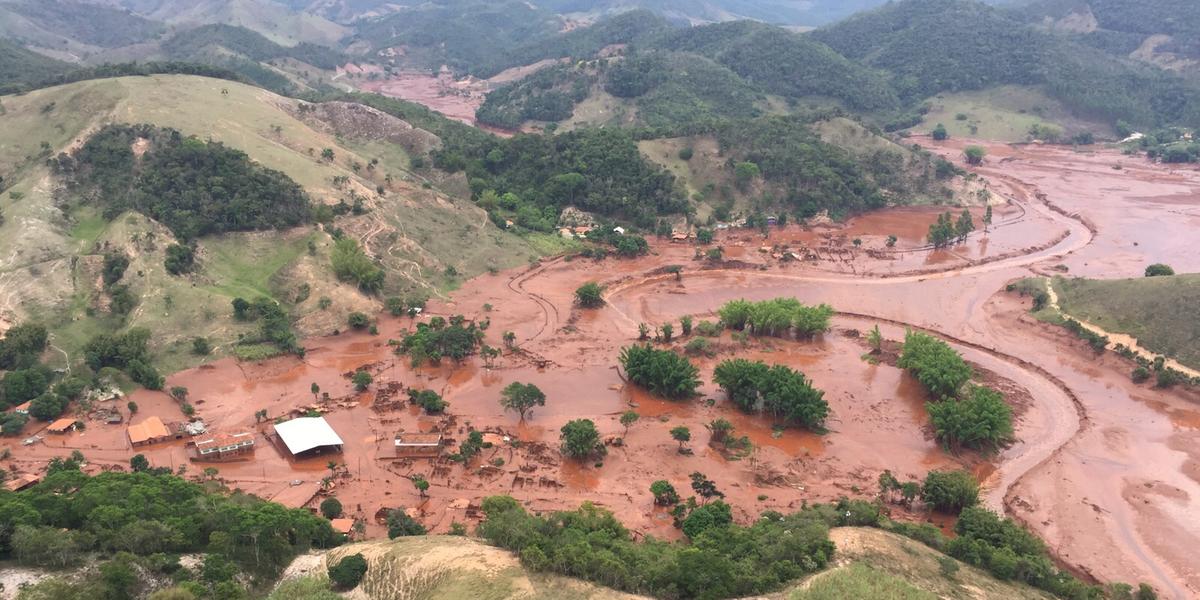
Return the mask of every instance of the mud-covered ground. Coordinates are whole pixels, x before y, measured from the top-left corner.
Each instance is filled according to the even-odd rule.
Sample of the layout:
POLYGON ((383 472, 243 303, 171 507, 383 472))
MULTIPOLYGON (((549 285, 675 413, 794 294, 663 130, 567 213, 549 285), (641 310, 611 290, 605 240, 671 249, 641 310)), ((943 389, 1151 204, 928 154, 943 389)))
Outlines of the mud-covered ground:
MULTIPOLYGON (((856 218, 844 226, 774 229, 768 238, 744 230, 719 232, 725 262, 698 261, 693 245, 654 242, 652 255, 634 260, 557 260, 468 281, 446 301, 430 303, 428 313, 490 320, 487 343, 500 347, 502 331, 514 331, 519 351, 506 352, 490 370, 479 359, 414 370, 386 344, 414 324, 410 318, 380 317, 378 337, 357 333, 306 340, 307 356, 245 365, 226 360, 171 376, 167 386, 186 385, 199 415, 218 431, 257 427, 253 413, 266 408, 270 419, 318 404, 346 444, 344 454, 295 461, 285 458, 262 438, 253 458, 214 466, 227 484, 293 505, 314 505, 331 457, 338 463, 332 491, 354 516, 370 520, 369 535, 383 534, 373 517, 382 508, 410 507, 435 532, 471 519, 472 509, 487 494, 511 494, 536 510, 570 508, 587 499, 607 506, 638 532, 674 536, 669 517, 653 505, 648 485, 664 478, 686 493, 689 474, 699 470, 715 481, 745 522, 764 509, 783 510, 844 495, 871 497, 883 468, 914 479, 935 468, 967 467, 984 477, 989 506, 1007 511, 1043 537, 1063 562, 1100 580, 1151 581, 1166 597, 1189 598, 1200 594, 1200 567, 1193 556, 1200 539, 1200 408, 1195 399, 1130 383, 1127 364, 1111 354, 1097 358, 1081 341, 1027 317, 1028 301, 1003 291, 1007 282, 1034 274, 1067 272, 1095 277, 1136 277, 1151 262, 1169 262, 1179 271, 1199 271, 1200 173, 1146 164, 1110 151, 1080 154, 1066 148, 993 146, 980 174, 988 178, 995 200, 995 224, 948 251, 924 249, 922 239, 937 210, 897 209, 856 218), (705 384, 697 398, 682 403, 656 399, 623 382, 616 366, 620 348, 636 341, 638 323, 657 324, 690 315, 701 321, 728 299, 779 297, 829 303, 839 310, 832 331, 816 341, 753 340, 746 346, 727 335, 715 341, 717 356, 696 358, 705 384), (859 336, 877 323, 892 341, 914 326, 946 337, 1018 410, 1017 442, 994 457, 946 454, 928 435, 923 393, 915 381, 883 360, 873 365, 859 336), (827 434, 776 429, 769 420, 736 412, 710 381, 714 364, 736 355, 797 367, 813 379, 832 406, 827 434), (442 430, 456 448, 469 428, 484 429, 495 446, 468 465, 385 459, 396 431, 442 430), (564 461, 557 452, 558 429, 573 418, 592 418, 609 443, 607 457, 599 464, 564 461), (499 407, 500 390, 512 381, 535 383, 549 399, 524 422, 499 407), (726 417, 754 443, 755 452, 738 458, 709 445, 705 422, 726 417), (451 403, 446 416, 430 417, 407 405, 402 387, 435 388, 451 403), (587 312, 572 306, 574 288, 591 279, 606 284, 607 307, 587 312), (345 375, 364 366, 377 376, 371 390, 356 395, 345 375), (692 430, 691 454, 680 454, 668 431, 681 423, 692 430), (419 497, 407 476, 421 473, 433 483, 428 498, 419 497), (624 434, 618 415, 631 408, 643 417, 624 434), (313 382, 332 397, 326 402, 309 392, 313 382), (682 277, 662 273, 666 265, 683 265, 682 277)), ((143 452, 157 466, 184 466, 195 476, 208 464, 189 463, 182 441, 136 450, 128 448, 123 427, 90 423, 85 431, 13 448, 12 467, 33 472, 48 458, 80 448, 96 468, 126 465, 134 452, 143 452)), ((139 391, 137 422, 151 414, 179 421, 179 406, 164 394, 139 391)), ((935 147, 957 160, 962 142, 935 147)))

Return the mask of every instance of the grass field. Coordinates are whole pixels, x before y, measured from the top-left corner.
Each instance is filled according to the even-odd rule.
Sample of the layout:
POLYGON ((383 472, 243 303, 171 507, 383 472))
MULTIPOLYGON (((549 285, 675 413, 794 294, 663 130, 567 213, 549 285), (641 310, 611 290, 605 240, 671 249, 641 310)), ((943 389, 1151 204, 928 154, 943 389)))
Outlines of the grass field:
POLYGON ((1070 315, 1093 324, 1108 331, 1127 334, 1137 339, 1141 346, 1193 368, 1200 368, 1200 317, 1200 274, 1116 280, 1100 280, 1055 278, 1053 283, 1063 310, 1070 315))
POLYGON ((1034 125, 1050 125, 1060 128, 1069 135, 1086 130, 1102 137, 1113 134, 1106 125, 1084 121, 1072 116, 1060 103, 1033 88, 1009 85, 980 91, 942 94, 929 100, 930 110, 921 124, 912 129, 917 133, 930 133, 938 123, 945 125, 951 137, 965 137, 1006 142, 1020 142, 1029 140, 1029 130, 1034 125), (960 120, 959 115, 967 117, 960 120))
POLYGON ((850 598, 874 598, 892 600, 937 600, 938 596, 915 587, 899 577, 860 563, 856 563, 845 568, 837 570, 814 580, 807 588, 797 591, 791 596, 791 600, 842 600, 850 598))

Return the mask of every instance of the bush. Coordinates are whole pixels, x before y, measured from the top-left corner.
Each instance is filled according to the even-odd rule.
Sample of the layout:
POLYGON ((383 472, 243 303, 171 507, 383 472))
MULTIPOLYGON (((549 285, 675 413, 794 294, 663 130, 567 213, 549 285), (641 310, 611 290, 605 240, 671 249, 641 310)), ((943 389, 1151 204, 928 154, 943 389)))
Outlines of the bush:
POLYGON ((784 365, 769 366, 762 362, 743 359, 732 359, 721 362, 714 370, 714 382, 725 390, 730 400, 743 411, 751 412, 762 409, 776 419, 816 430, 821 429, 828 414, 828 404, 823 398, 823 392, 813 387, 810 382, 803 374, 784 365))
POLYGON ((937 510, 948 513, 957 513, 976 504, 979 498, 979 484, 969 472, 963 471, 932 471, 927 474, 922 490, 922 500, 937 510))
POLYGON ((948 446, 962 446, 975 449, 996 448, 1012 437, 1013 431, 1011 408, 1005 403, 1000 393, 985 387, 972 386, 961 400, 948 399, 938 402, 927 402, 927 408, 937 439, 948 446))
POLYGON ((655 504, 662 506, 669 506, 677 504, 680 500, 678 494, 673 486, 668 481, 662 480, 657 480, 651 484, 650 491, 654 497, 655 504))
POLYGON ((935 400, 955 397, 972 375, 972 369, 948 344, 927 334, 908 331, 897 366, 911 371, 924 386, 935 400))
POLYGON ((575 293, 576 300, 579 305, 584 308, 596 308, 604 305, 604 301, 602 296, 603 288, 598 284, 594 282, 588 282, 577 289, 575 293))
POLYGON ((695 325, 695 331, 698 335, 706 337, 719 337, 723 331, 723 327, 721 323, 715 323, 707 320, 705 321, 701 321, 695 325))
POLYGON ((438 393, 432 390, 409 390, 409 395, 410 401, 425 410, 427 414, 439 414, 445 411, 448 404, 438 393))
POLYGON ((1158 263, 1148 266, 1145 270, 1145 277, 1167 276, 1171 276, 1175 275, 1173 268, 1165 264, 1158 263))
POLYGON ((166 248, 166 257, 164 263, 166 270, 173 275, 180 275, 192 271, 194 267, 194 250, 191 246, 187 246, 178 244, 174 244, 166 248))
POLYGON ((1131 378, 1134 383, 1143 383, 1150 379, 1151 375, 1151 371, 1143 366, 1138 366, 1132 371, 1131 378))
POLYGON ((368 315, 360 312, 353 312, 349 314, 347 323, 352 328, 358 330, 363 330, 370 326, 370 319, 368 315))
POLYGON ((647 345, 636 345, 623 348, 619 360, 630 380, 655 394, 674 399, 680 399, 692 396, 700 385, 698 369, 685 358, 669 350, 659 350, 647 345))
POLYGON ((342 590, 351 590, 358 586, 368 569, 368 564, 363 554, 359 553, 343 558, 327 569, 330 579, 336 588, 342 590))
POLYGON ((718 311, 722 323, 727 327, 738 330, 750 329, 755 335, 785 336, 793 329, 799 337, 811 337, 827 330, 834 311, 829 305, 806 306, 793 298, 776 298, 776 299, 757 302, 737 300, 726 303, 718 311))

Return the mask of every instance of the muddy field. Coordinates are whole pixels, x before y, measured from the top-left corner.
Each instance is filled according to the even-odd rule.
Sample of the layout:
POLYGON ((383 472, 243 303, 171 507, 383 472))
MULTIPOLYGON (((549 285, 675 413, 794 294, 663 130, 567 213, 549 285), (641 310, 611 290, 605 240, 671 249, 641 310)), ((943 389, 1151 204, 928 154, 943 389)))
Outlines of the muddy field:
MULTIPOLYGON (((306 359, 281 358, 253 365, 222 360, 169 377, 168 386, 185 385, 200 416, 215 430, 259 429, 259 447, 250 458, 214 465, 190 462, 182 440, 133 450, 125 439, 125 426, 89 422, 87 430, 12 448, 15 458, 4 465, 33 472, 50 457, 81 449, 95 468, 127 465, 130 455, 141 451, 157 466, 186 467, 191 476, 212 465, 226 484, 295 506, 315 506, 323 495, 336 494, 352 515, 369 521, 368 536, 384 533, 374 516, 383 508, 411 508, 434 531, 446 531, 452 521, 470 522, 481 497, 510 493, 537 511, 573 507, 586 498, 606 506, 638 532, 668 537, 677 535, 666 514, 654 507, 648 485, 661 478, 686 491, 690 472, 701 471, 717 483, 744 522, 765 509, 786 510, 844 495, 871 497, 883 468, 914 479, 935 468, 967 467, 985 479, 988 505, 1008 512, 1041 535, 1064 563, 1102 580, 1149 581, 1169 598, 1200 595, 1200 567, 1194 557, 1200 534, 1200 406, 1191 398, 1132 385, 1126 364, 1110 354, 1098 359, 1082 342, 1028 317, 1026 300, 1003 291, 1007 282, 1033 274, 1068 273, 1098 277, 1137 276, 1148 262, 1168 262, 1181 272, 1200 271, 1200 252, 1193 233, 1200 224, 1200 173, 1153 166, 1107 151, 1081 155, 1061 148, 992 146, 981 172, 995 196, 995 224, 948 251, 924 249, 923 237, 937 210, 897 209, 860 217, 843 226, 773 229, 769 237, 743 230, 718 232, 726 261, 715 264, 697 259, 692 245, 654 242, 652 255, 631 261, 550 260, 534 267, 472 279, 446 301, 430 303, 428 313, 490 320, 487 343, 500 347, 502 331, 514 331, 517 347, 486 368, 479 359, 414 370, 386 344, 414 325, 410 318, 380 317, 378 336, 351 334, 308 340, 306 359), (832 332, 813 342, 716 340, 717 356, 696 359, 705 382, 699 397, 682 403, 656 399, 623 382, 616 368, 620 348, 636 341, 638 323, 658 324, 690 314, 703 321, 727 299, 781 297, 829 303, 839 310, 832 332), (994 457, 946 454, 931 440, 920 385, 884 360, 876 365, 862 358, 867 346, 856 334, 877 325, 894 341, 910 326, 944 335, 1018 410, 1017 442, 994 457), (828 434, 773 429, 770 420, 737 413, 710 381, 714 364, 735 355, 796 367, 811 377, 832 406, 828 434), (320 409, 345 442, 344 453, 296 461, 286 458, 266 441, 269 424, 256 425, 255 412, 266 408, 269 420, 312 408, 320 409), (391 440, 398 431, 441 431, 455 449, 470 428, 483 430, 494 445, 466 467, 446 460, 391 460, 391 440), (593 418, 610 445, 601 464, 564 463, 557 451, 558 430, 568 419, 593 418), (536 383, 549 399, 524 422, 500 409, 500 390, 512 381, 536 383), (755 452, 736 457, 709 446, 705 422, 726 417, 754 443, 755 452), (408 387, 439 390, 450 403, 447 416, 427 417, 406 402, 408 387), (572 307, 573 290, 589 279, 605 283, 608 306, 591 312, 572 307), (691 455, 680 454, 667 431, 681 424, 692 429, 691 455), (346 375, 362 366, 375 373, 375 385, 356 394, 346 375), (421 473, 432 483, 428 498, 419 497, 407 476, 421 473), (625 435, 617 417, 631 408, 642 417, 625 435), (683 265, 682 275, 660 274, 666 265, 683 265), (329 399, 310 393, 314 382, 329 399)), ((164 394, 138 391, 135 423, 151 415, 180 421, 179 406, 164 394)), ((957 160, 961 144, 934 147, 957 160)))

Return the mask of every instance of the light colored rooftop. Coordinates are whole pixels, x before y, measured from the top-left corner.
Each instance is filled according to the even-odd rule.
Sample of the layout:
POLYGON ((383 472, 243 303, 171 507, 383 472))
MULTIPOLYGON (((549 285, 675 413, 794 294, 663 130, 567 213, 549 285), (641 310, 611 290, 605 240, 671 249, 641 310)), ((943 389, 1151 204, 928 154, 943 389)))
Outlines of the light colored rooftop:
POLYGON ((323 417, 302 417, 275 425, 275 431, 292 454, 299 454, 315 448, 326 446, 340 446, 345 443, 330 426, 323 417))

